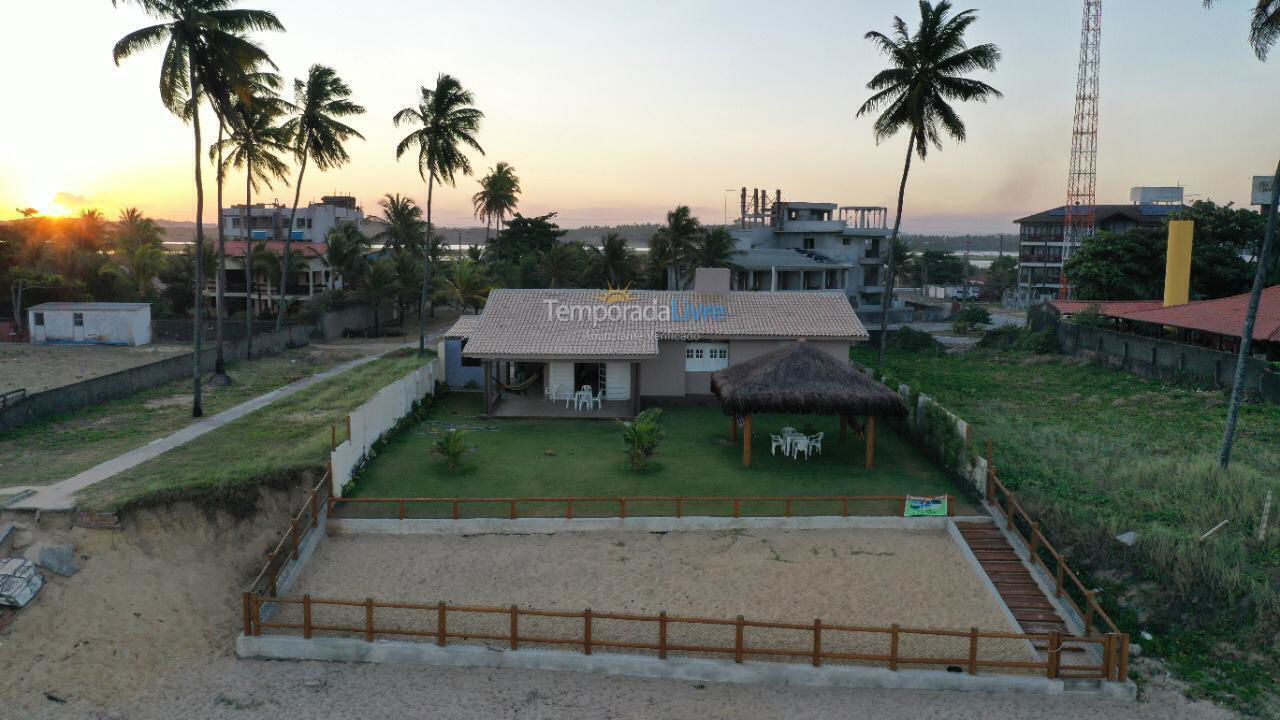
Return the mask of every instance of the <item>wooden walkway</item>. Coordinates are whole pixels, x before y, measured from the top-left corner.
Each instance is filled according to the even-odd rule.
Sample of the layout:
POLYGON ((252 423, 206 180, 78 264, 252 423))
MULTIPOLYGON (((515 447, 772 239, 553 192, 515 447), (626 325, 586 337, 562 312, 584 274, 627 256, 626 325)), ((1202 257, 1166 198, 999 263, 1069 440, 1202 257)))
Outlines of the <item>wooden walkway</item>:
POLYGON ((1046 634, 1057 632, 1067 636, 1073 634, 1015 552, 999 528, 991 524, 973 524, 957 523, 958 529, 1024 632, 1031 634, 1046 634))

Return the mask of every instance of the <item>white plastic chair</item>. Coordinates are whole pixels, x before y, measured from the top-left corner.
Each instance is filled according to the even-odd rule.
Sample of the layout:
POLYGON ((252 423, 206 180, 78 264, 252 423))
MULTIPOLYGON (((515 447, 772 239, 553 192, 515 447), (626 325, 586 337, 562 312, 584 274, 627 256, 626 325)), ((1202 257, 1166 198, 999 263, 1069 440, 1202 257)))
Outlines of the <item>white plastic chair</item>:
POLYGON ((822 442, 825 434, 824 432, 820 432, 815 435, 807 437, 807 439, 810 450, 816 450, 817 454, 822 454, 822 442))
POLYGON ((776 451, 778 448, 782 448, 785 456, 787 453, 787 446, 788 444, 785 438, 779 435, 771 434, 771 455, 776 455, 776 451))
POLYGON ((597 409, 602 409, 602 404, 606 393, 605 388, 602 387, 598 393, 592 397, 592 402, 597 409))
POLYGON ((791 439, 792 458, 796 460, 803 451, 807 461, 809 459, 810 443, 809 438, 802 436, 796 436, 791 439))

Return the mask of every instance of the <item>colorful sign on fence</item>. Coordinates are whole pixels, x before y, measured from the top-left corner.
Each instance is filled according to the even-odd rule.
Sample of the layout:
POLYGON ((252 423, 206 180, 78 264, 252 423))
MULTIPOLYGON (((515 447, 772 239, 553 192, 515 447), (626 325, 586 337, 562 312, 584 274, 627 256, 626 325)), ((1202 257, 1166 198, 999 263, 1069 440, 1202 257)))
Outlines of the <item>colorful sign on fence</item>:
POLYGON ((907 495, 904 510, 904 517, 943 516, 948 516, 947 496, 921 497, 907 495))

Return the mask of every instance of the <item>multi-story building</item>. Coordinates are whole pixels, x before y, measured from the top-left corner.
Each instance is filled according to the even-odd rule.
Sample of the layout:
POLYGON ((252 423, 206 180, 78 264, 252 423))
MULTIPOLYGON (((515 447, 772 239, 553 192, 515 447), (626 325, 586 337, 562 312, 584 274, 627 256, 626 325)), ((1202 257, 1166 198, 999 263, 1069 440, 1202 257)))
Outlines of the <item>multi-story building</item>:
POLYGON ((890 232, 887 226, 887 208, 875 206, 841 206, 835 203, 783 201, 778 190, 771 199, 767 191, 757 190, 748 199, 746 187, 741 189, 741 215, 736 227, 730 228, 740 254, 732 259, 738 269, 733 274, 733 290, 786 291, 842 290, 858 313, 879 314, 883 307, 884 281, 884 254, 890 232))
MULTIPOLYGON (((1018 280, 1019 296, 1034 302, 1058 299, 1062 288, 1062 270, 1065 256, 1069 256, 1073 247, 1064 236, 1066 206, 1061 206, 1014 220, 1020 228, 1019 276, 1018 280)), ((1136 187, 1131 190, 1131 203, 1099 205, 1094 206, 1095 231, 1120 232, 1139 227, 1162 227, 1171 213, 1184 208, 1182 187, 1136 187)))
MULTIPOLYGON (((365 215, 353 196, 324 196, 320 202, 298 208, 293 227, 289 227, 291 207, 277 203, 256 203, 250 206, 246 228, 243 203, 223 209, 223 226, 226 239, 227 271, 225 294, 233 308, 244 304, 246 296, 255 301, 256 312, 269 312, 274 308, 279 292, 279 270, 269 274, 255 268, 252 287, 246 287, 244 258, 254 244, 264 241, 267 252, 282 255, 286 232, 291 240, 291 255, 297 264, 288 279, 287 301, 303 300, 325 290, 341 286, 341 282, 329 269, 324 259, 327 250, 326 235, 342 223, 364 224, 365 215)), ((216 296, 216 281, 212 277, 205 290, 206 297, 216 296)))

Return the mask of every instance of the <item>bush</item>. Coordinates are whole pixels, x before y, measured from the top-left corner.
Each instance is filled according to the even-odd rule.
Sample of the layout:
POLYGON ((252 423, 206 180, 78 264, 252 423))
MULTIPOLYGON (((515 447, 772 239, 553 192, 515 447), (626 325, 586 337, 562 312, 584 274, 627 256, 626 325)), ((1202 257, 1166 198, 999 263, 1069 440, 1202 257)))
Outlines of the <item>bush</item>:
POLYGON ((891 348, 908 352, 932 355, 940 355, 945 353, 945 347, 940 343, 928 332, 917 330, 904 326, 890 334, 888 345, 891 348))
POLYGON ((985 306, 974 304, 964 304, 957 316, 953 325, 956 332, 966 333, 991 323, 991 315, 985 306))
POLYGON ((623 429, 623 439, 626 446, 625 452, 633 469, 643 469, 647 461, 656 451, 659 444, 665 435, 657 421, 661 413, 661 408, 648 408, 640 413, 632 422, 619 421, 623 429))
POLYGON ((432 446, 432 452, 445 458, 446 464, 450 470, 455 469, 460 464, 462 456, 471 448, 465 442, 467 431, 454 428, 442 433, 434 442, 432 446))
POLYGON ((1092 304, 1081 311, 1071 315, 1070 322, 1080 326, 1094 328, 1107 328, 1111 326, 1111 320, 1101 313, 1101 307, 1097 304, 1092 304))
POLYGON ((977 344, 979 348, 991 350, 1009 350, 1027 352, 1038 354, 1055 354, 1059 351, 1055 335, 1052 330, 1034 331, 1015 326, 1003 326, 987 331, 977 344))

